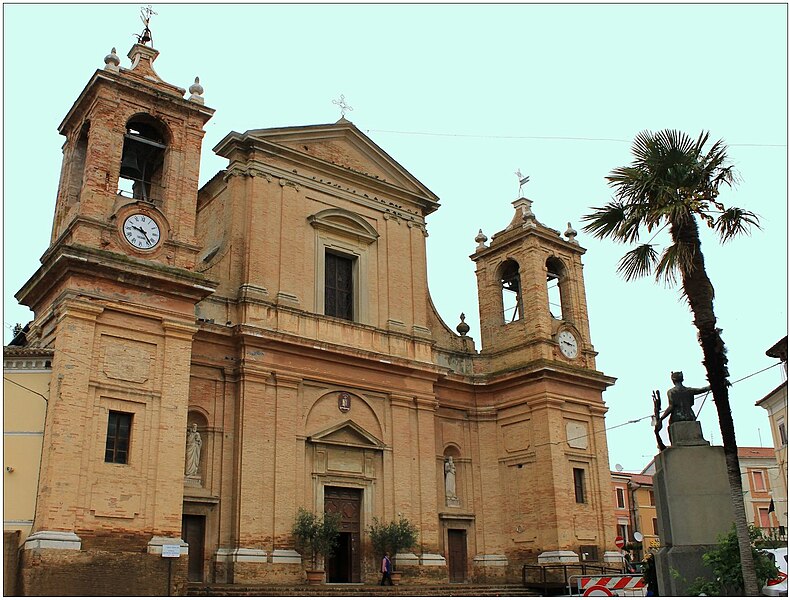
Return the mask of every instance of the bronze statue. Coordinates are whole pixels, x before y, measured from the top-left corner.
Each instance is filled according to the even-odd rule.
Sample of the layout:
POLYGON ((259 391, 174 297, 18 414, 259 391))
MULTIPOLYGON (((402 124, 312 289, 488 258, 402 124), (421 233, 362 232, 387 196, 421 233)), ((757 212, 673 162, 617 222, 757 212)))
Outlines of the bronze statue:
POLYGON ((663 421, 668 415, 670 418, 669 423, 684 421, 696 421, 696 416, 693 411, 694 397, 699 394, 710 391, 710 386, 699 388, 690 388, 683 385, 683 372, 671 372, 671 379, 675 385, 667 391, 668 406, 659 419, 663 421))

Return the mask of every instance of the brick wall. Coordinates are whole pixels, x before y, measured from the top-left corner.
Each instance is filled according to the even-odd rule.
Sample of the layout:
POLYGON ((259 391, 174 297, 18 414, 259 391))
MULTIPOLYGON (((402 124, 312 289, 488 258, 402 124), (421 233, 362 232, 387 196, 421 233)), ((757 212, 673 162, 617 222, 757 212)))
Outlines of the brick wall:
POLYGON ((3 596, 10 596, 17 595, 17 581, 19 561, 19 556, 18 549, 20 541, 20 531, 17 530, 13 531, 4 531, 3 540, 3 596))
POLYGON ((22 557, 23 572, 20 582, 22 595, 51 596, 153 596, 184 595, 186 586, 187 556, 173 560, 141 552, 129 552, 46 550, 23 550, 22 557), (168 562, 172 571, 168 576, 168 562), (168 577, 170 577, 170 589, 168 589, 168 577))

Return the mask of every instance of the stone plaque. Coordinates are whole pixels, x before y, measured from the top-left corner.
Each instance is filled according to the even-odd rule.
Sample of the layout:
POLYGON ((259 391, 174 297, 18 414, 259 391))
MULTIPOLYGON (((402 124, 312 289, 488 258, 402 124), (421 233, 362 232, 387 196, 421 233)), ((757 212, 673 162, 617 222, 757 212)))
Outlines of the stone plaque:
POLYGON ((337 471, 357 473, 362 473, 363 469, 363 455, 361 451, 354 449, 348 449, 330 448, 328 452, 328 469, 332 471, 337 471))
POLYGON ((587 424, 579 421, 566 421, 566 439, 568 444, 571 448, 582 449, 588 449, 589 442, 588 439, 587 424))
POLYGON ((155 345, 133 340, 126 340, 109 336, 102 336, 104 349, 103 372, 108 378, 135 383, 144 383, 150 378, 150 368, 154 353, 155 345))
POLYGON ((523 451, 529 448, 528 421, 526 420, 502 426, 503 443, 506 451, 511 452, 523 451))

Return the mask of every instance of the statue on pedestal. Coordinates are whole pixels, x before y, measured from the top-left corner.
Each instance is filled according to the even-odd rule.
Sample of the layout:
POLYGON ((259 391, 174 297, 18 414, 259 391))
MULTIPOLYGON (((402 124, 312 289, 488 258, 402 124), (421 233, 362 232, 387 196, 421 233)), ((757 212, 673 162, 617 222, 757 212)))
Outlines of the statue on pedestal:
POLYGON ((188 477, 199 477, 199 466, 202 443, 201 437, 197 429, 197 424, 193 423, 187 430, 186 445, 185 468, 185 475, 188 477))
POLYGON ((668 415, 670 425, 675 422, 682 421, 696 421, 696 416, 693 411, 694 397, 705 392, 710 391, 710 386, 699 388, 690 388, 683 385, 683 381, 684 377, 682 372, 672 372, 670 377, 675 386, 667 391, 668 407, 661 416, 662 422, 668 415))
POLYGON ((444 464, 445 482, 445 491, 446 505, 449 507, 456 507, 460 505, 457 495, 456 488, 456 469, 452 457, 447 457, 444 464))
POLYGON ((710 391, 710 386, 699 388, 691 388, 683 385, 683 372, 671 372, 671 379, 675 385, 667 391, 668 407, 661 414, 661 403, 660 394, 657 390, 653 392, 654 413, 652 421, 659 450, 663 451, 666 447, 661 439, 660 434, 664 419, 669 415, 669 424, 670 440, 674 446, 677 442, 683 445, 700 443, 707 444, 702 437, 701 428, 697 422, 693 409, 695 395, 710 391), (676 435, 673 440, 673 429, 676 435))

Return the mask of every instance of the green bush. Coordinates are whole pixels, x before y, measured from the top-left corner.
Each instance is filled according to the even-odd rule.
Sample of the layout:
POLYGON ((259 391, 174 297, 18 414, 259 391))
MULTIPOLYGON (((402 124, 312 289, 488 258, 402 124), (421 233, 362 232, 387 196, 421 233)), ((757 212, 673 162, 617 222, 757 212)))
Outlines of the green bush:
POLYGON ((300 507, 298 510, 292 530, 292 534, 295 539, 297 549, 303 557, 309 555, 313 571, 317 569, 319 556, 326 559, 332 556, 338 541, 340 520, 339 514, 327 513, 320 517, 300 507))
MULTIPOLYGON (((718 546, 713 550, 703 555, 703 562, 713 570, 714 581, 698 578, 686 591, 686 595, 697 596, 702 593, 708 596, 744 596, 744 589, 737 536, 734 524, 727 534, 720 536, 718 546)), ((773 557, 757 548, 755 544, 760 541, 762 536, 759 529, 750 524, 749 529, 750 538, 752 543, 752 553, 755 566, 758 585, 763 586, 768 579, 775 578, 778 572, 773 557)))
POLYGON ((386 524, 381 522, 375 516, 373 519, 373 524, 369 526, 368 532, 375 552, 380 558, 385 552, 389 552, 394 567, 395 556, 400 552, 413 548, 417 542, 417 528, 406 518, 401 515, 397 521, 394 520, 386 524))

